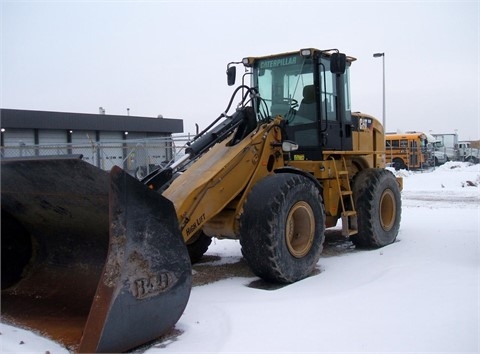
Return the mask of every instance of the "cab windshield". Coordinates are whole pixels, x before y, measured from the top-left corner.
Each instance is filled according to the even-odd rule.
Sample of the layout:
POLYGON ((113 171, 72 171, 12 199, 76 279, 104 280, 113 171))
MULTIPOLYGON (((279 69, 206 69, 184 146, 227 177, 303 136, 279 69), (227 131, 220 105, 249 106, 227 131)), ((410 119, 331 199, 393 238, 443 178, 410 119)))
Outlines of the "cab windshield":
POLYGON ((262 115, 274 117, 278 115, 282 115, 289 125, 308 123, 316 120, 315 108, 313 67, 312 60, 298 55, 290 55, 281 57, 264 59, 256 61, 254 69, 255 84, 263 101, 259 108, 262 115), (311 106, 306 109, 302 109, 303 104, 311 106))

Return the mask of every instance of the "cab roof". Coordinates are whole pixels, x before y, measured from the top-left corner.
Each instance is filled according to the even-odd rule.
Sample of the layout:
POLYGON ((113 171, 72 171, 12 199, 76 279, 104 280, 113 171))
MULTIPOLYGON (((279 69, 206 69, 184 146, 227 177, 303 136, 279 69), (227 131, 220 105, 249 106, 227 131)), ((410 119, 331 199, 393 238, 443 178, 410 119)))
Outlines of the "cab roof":
MULTIPOLYGON (((263 56, 252 57, 248 57, 248 63, 252 63, 258 60, 277 58, 280 57, 301 54, 299 55, 308 56, 302 53, 310 52, 310 53, 319 54, 322 56, 330 57, 334 52, 340 52, 336 49, 332 49, 322 50, 314 48, 304 48, 297 51, 294 51, 274 54, 263 56)), ((356 57, 346 56, 347 62, 351 63, 357 60, 356 57)))

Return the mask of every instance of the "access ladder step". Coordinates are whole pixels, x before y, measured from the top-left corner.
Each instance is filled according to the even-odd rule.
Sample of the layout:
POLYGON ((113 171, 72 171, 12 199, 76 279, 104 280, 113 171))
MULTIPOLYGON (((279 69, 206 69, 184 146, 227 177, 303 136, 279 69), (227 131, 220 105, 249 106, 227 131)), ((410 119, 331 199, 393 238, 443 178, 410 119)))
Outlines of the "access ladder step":
POLYGON ((351 211, 346 211, 342 212, 341 216, 342 222, 342 235, 346 237, 357 234, 358 232, 357 215, 356 211, 355 211, 349 210, 351 211))

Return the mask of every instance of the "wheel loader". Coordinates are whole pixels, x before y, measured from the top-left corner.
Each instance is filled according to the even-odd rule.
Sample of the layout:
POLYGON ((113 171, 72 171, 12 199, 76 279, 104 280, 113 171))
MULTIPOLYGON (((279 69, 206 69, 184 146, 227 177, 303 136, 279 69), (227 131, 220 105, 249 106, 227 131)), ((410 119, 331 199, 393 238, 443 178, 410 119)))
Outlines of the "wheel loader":
POLYGON ((116 166, 108 173, 83 161, 79 155, 24 159, 2 160, 1 180, 2 236, 2 317, 4 321, 35 330, 61 343, 74 352, 115 352, 126 351, 156 339, 170 330, 182 315, 190 294, 193 262, 198 261, 207 250, 212 238, 239 239, 244 257, 255 274, 266 281, 289 284, 310 276, 321 255, 325 229, 341 225, 342 234, 360 248, 378 248, 394 242, 400 226, 402 181, 385 168, 384 130, 378 120, 369 115, 352 111, 350 101, 349 70, 355 59, 335 50, 306 49, 262 57, 250 57, 227 65, 228 85, 235 85, 237 68, 243 64, 242 83, 235 89, 225 111, 189 142, 184 155, 138 181, 116 166))

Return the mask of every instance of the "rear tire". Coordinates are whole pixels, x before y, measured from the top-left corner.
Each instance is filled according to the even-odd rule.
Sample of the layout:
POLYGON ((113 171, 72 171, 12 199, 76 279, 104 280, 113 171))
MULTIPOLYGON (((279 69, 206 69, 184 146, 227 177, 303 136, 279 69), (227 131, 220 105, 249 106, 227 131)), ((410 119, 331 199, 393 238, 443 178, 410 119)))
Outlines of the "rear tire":
POLYGON ((394 167, 396 171, 403 169, 407 169, 407 167, 403 160, 400 158, 394 158, 393 161, 393 167, 394 167))
POLYGON ((379 248, 385 246, 394 242, 397 236, 400 224, 401 214, 401 198, 399 186, 394 175, 390 171, 383 169, 367 169, 358 173, 355 177, 353 183, 353 194, 355 206, 357 211, 358 233, 350 238, 356 246, 363 248, 379 248))
POLYGON ((211 243, 212 239, 208 236, 203 233, 203 231, 199 231, 199 234, 196 236, 194 241, 188 244, 187 243, 187 248, 190 259, 191 264, 194 264, 200 261, 200 260, 208 249, 208 248, 211 243))
POLYGON ((254 273, 266 281, 284 283, 291 283, 302 279, 308 276, 313 272, 322 251, 324 238, 325 218, 321 196, 317 187, 313 182, 304 176, 288 173, 283 173, 265 177, 253 187, 244 205, 244 212, 240 218, 240 240, 242 248, 242 253, 254 273))
POLYGON ((466 160, 466 162, 472 163, 473 164, 477 164, 479 162, 478 159, 473 156, 469 156, 466 160))

